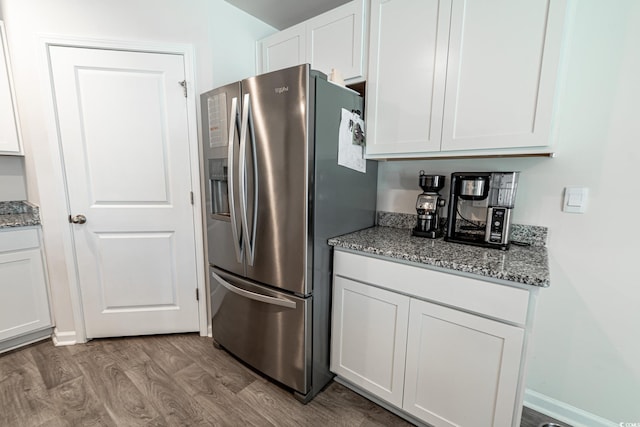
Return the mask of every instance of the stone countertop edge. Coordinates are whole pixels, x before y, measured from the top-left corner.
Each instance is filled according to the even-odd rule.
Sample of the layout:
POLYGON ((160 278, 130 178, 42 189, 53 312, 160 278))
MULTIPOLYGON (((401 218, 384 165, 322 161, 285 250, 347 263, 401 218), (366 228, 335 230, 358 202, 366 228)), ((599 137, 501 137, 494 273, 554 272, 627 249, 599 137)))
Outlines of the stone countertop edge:
POLYGON ((41 225, 39 207, 33 203, 23 200, 19 201, 0 201, 0 229, 8 229, 20 227, 35 226, 41 225))
POLYGON ((522 247, 513 245, 507 251, 448 242, 441 239, 429 239, 411 236, 411 230, 399 228, 379 226, 369 228, 329 239, 328 245, 366 254, 374 254, 390 260, 435 267, 439 269, 473 275, 488 281, 497 280, 538 287, 548 287, 550 283, 547 249, 543 246, 522 247))

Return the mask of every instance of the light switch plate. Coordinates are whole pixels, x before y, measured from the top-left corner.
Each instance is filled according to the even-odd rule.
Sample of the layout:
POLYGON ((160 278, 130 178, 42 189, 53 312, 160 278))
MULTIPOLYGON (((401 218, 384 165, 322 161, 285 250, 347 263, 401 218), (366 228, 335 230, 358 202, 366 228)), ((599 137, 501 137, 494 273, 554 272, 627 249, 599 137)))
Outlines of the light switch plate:
POLYGON ((588 199, 588 188, 584 187, 566 187, 564 191, 563 211, 569 213, 584 213, 586 210, 588 199))

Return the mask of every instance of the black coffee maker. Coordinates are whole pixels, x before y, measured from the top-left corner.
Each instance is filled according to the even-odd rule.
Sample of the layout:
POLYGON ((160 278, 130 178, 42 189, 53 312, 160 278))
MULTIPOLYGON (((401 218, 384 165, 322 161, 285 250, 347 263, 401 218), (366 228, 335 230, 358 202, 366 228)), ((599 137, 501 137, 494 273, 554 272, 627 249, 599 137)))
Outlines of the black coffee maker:
POLYGON ((509 248, 510 239, 511 217, 515 202, 519 172, 456 172, 451 175, 449 205, 447 223, 447 232, 444 239, 453 242, 501 249, 505 250, 509 248))
POLYGON ((419 185, 424 192, 418 196, 416 203, 417 219, 417 223, 412 231, 412 235, 421 237, 434 238, 442 237, 443 233, 440 224, 440 217, 438 213, 439 208, 444 206, 446 202, 441 197, 438 192, 444 187, 445 180, 445 176, 441 175, 428 175, 421 169, 419 177, 419 185))

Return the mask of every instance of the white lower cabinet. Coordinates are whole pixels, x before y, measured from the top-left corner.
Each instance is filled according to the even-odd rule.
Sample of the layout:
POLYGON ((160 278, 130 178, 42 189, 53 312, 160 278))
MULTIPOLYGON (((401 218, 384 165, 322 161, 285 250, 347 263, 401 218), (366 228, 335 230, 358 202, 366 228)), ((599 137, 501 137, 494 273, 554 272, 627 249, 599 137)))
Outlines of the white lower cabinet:
POLYGON ((333 300, 334 306, 331 363, 331 370, 349 380, 363 389, 397 406, 402 406, 404 381, 404 366, 407 337, 407 323, 409 312, 409 297, 384 290, 341 277, 335 277, 333 300))
POLYGON ((22 229, 11 231, 0 231, 0 237, 3 241, 0 245, 0 352, 5 351, 50 335, 52 322, 50 314, 47 289, 42 255, 39 245, 38 229, 22 229))
POLYGON ((523 329, 420 300, 412 299, 411 303, 407 344, 403 409, 415 416, 435 426, 472 426, 476 427, 511 426, 514 412, 524 335, 523 329))
POLYGON ((533 309, 535 291, 502 285, 336 250, 334 257, 334 282, 331 349, 331 369, 343 382, 365 395, 391 405, 391 409, 413 421, 420 421, 434 426, 505 427, 519 425, 522 404, 524 352, 529 319, 527 312, 533 309), (484 299, 473 292, 483 286, 490 297, 484 299), (510 306, 510 310, 501 310, 501 304, 510 306))

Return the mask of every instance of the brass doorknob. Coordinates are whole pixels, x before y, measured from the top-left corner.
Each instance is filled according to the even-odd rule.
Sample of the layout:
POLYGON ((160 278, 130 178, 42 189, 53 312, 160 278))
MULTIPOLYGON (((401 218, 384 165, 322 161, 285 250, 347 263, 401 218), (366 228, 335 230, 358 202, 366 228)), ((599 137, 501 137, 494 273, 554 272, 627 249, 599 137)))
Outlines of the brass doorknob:
POLYGON ((78 224, 82 224, 86 223, 87 220, 85 215, 79 214, 77 215, 69 216, 69 220, 71 223, 78 224))

